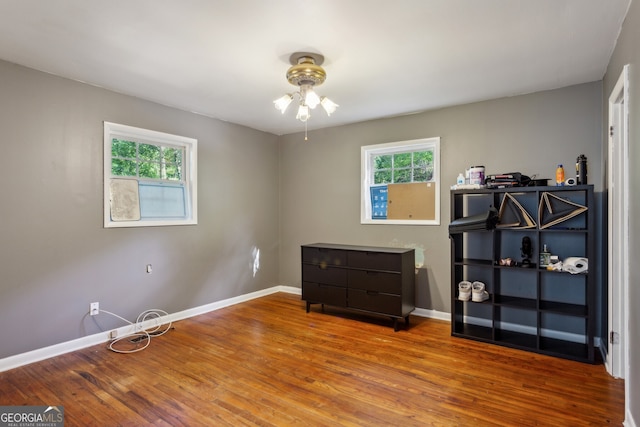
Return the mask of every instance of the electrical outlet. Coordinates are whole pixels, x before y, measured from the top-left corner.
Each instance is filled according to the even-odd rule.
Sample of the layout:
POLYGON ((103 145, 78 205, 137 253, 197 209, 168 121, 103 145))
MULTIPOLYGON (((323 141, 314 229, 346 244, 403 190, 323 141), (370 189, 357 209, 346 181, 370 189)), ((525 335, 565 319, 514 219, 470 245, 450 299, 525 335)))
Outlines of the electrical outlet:
POLYGON ((117 334, 117 330, 113 330, 109 332, 109 338, 112 340, 116 338, 117 338, 118 332, 117 334))
POLYGON ((93 316, 99 314, 99 302, 94 302, 90 304, 90 315, 93 316))

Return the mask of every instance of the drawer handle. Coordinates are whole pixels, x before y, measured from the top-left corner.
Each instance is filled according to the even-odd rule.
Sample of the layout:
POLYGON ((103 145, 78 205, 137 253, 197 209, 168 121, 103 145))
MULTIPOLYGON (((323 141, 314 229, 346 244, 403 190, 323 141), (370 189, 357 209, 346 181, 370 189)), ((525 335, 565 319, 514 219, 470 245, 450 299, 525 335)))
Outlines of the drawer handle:
POLYGON ((376 275, 379 273, 375 271, 366 271, 366 274, 369 275, 376 275))
POLYGON ((367 295, 376 296, 380 293, 376 291, 372 291, 368 290, 366 292, 367 295))

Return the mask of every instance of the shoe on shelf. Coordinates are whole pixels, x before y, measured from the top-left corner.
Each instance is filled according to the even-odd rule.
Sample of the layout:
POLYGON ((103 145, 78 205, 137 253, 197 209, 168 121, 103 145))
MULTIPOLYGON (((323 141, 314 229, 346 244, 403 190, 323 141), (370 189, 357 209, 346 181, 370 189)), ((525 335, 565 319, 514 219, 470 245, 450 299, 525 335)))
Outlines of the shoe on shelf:
POLYGON ((459 288, 459 294, 458 299, 461 301, 468 301, 471 299, 472 283, 468 281, 461 281, 458 286, 459 288))
POLYGON ((472 282, 472 302, 481 302, 485 301, 489 299, 489 293, 485 289, 485 284, 478 281, 472 282))

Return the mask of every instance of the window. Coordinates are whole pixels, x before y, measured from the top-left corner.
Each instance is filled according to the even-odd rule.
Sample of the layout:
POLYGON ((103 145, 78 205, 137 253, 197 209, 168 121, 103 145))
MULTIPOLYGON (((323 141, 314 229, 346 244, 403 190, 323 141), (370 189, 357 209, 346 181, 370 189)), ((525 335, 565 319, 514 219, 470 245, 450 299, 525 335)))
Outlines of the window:
POLYGON ((117 124, 104 122, 104 227, 117 227, 155 226, 197 224, 197 140, 189 138, 117 124))
POLYGON ((440 221, 439 149, 440 137, 365 146, 361 147, 361 224, 406 224, 439 225, 440 221))

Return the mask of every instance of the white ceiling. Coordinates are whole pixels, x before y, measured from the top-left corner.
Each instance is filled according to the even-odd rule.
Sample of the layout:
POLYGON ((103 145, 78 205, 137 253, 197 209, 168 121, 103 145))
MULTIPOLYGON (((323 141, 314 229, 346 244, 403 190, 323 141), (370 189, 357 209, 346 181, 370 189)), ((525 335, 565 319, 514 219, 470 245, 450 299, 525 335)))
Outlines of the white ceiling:
POLYGON ((341 105, 329 119, 321 109, 313 110, 309 130, 561 87, 602 79, 631 0, 228 0, 0 0, 0 59, 204 115, 280 135, 302 131, 304 125, 295 119, 295 107, 280 115, 271 101, 295 89, 284 79, 290 54, 299 50, 324 54, 327 81, 315 90, 341 105))

